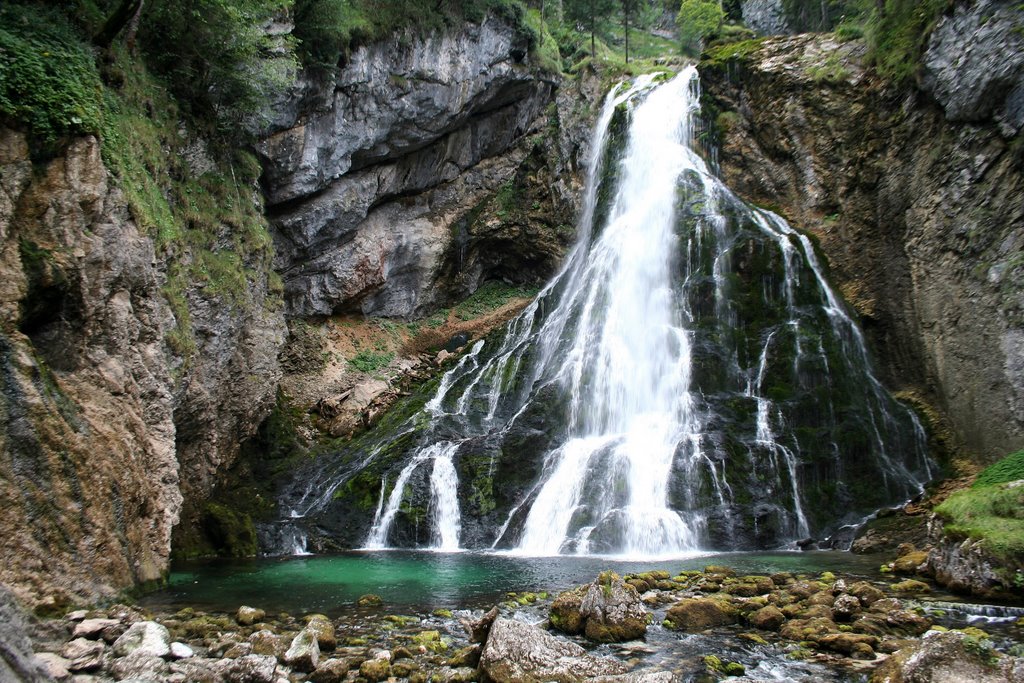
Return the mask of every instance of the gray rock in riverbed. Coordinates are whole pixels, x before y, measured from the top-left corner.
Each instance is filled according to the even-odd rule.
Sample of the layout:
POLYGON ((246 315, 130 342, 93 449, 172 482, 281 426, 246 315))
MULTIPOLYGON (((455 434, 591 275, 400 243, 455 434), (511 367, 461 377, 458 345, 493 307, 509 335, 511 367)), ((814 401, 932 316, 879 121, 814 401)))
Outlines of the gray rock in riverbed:
POLYGON ((142 621, 134 624, 121 636, 116 640, 113 646, 114 654, 120 658, 130 654, 139 653, 161 658, 169 655, 171 638, 167 628, 155 621, 142 621))
POLYGON ((625 673, 629 666, 619 661, 590 655, 579 645, 556 637, 535 626, 505 618, 498 618, 493 623, 480 660, 480 668, 497 683, 529 683, 535 681, 555 680, 565 683, 588 680, 601 676, 611 676, 625 673))
POLYGON ((294 637, 290 646, 284 656, 285 663, 296 670, 304 672, 313 672, 318 665, 320 652, 316 634, 308 629, 304 629, 294 637))

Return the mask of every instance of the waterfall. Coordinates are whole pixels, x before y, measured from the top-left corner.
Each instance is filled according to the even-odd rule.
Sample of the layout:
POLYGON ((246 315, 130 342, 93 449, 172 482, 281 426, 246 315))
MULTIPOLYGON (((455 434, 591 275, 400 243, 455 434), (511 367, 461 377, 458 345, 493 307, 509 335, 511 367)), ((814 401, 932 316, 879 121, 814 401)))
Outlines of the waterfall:
POLYGON ((807 537, 822 539, 875 510, 913 497, 932 474, 920 425, 909 410, 892 399, 874 374, 863 334, 827 281, 810 240, 777 215, 742 202, 711 172, 695 147, 700 94, 696 70, 690 67, 674 78, 647 75, 608 94, 594 132, 576 245, 560 271, 504 330, 474 344, 440 380, 435 392, 400 426, 356 445, 295 485, 292 504, 323 533, 345 535, 356 519, 372 517, 363 547, 492 548, 533 555, 610 553, 637 556, 676 554, 699 549, 777 548, 807 537))

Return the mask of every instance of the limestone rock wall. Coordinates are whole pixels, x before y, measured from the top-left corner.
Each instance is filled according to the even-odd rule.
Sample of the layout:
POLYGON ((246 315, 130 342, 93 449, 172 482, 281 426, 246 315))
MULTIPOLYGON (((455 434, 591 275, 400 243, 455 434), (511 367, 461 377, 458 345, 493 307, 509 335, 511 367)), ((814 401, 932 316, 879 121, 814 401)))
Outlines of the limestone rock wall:
POLYGON ((187 360, 171 351, 166 337, 178 324, 164 296, 168 263, 155 251, 152 239, 139 231, 117 182, 103 164, 99 141, 89 136, 72 141, 58 158, 34 165, 23 135, 6 129, 0 133, 0 406, 4 426, 0 439, 0 577, 27 605, 42 609, 112 597, 130 586, 160 580, 167 570, 172 529, 184 511, 208 494, 218 470, 237 456, 239 441, 253 432, 268 411, 279 374, 276 355, 284 337, 283 315, 267 304, 266 273, 250 282, 252 308, 245 311, 223 305, 196 285, 185 291, 197 351, 187 360))
MULTIPOLYGON (((895 88, 874 78, 863 66, 863 46, 855 42, 841 43, 826 35, 768 39, 755 52, 724 63, 705 63, 702 70, 708 112, 721 132, 720 163, 726 182, 745 198, 781 212, 798 227, 813 232, 830 264, 832 277, 862 320, 884 379, 893 389, 912 391, 944 415, 955 442, 979 461, 990 461, 1020 447, 1024 439, 1024 260, 1024 190, 1022 148, 1012 129, 1015 82, 999 70, 1013 60, 995 62, 967 46, 984 38, 967 32, 959 37, 967 63, 955 78, 943 70, 925 78, 946 110, 916 88, 895 88), (972 89, 984 94, 985 105, 966 118, 951 114, 972 89), (985 68, 971 62, 980 58, 994 76, 985 87, 969 75, 985 68)), ((950 36, 940 24, 924 62, 929 74, 941 63, 936 50, 948 53, 950 36)))
POLYGON ((0 579, 28 604, 53 605, 110 596, 128 585, 159 579, 165 568, 171 530, 180 512, 179 469, 175 454, 173 383, 163 337, 175 322, 159 292, 162 282, 151 241, 140 234, 128 212, 126 202, 103 166, 96 138, 83 138, 71 144, 64 155, 35 170, 24 137, 5 129, 0 135, 0 269, 2 273, 0 359, 4 432, 0 433, 0 579))
MULTIPOLYGON (((290 315, 310 316, 357 310, 369 315, 405 317, 426 312, 459 292, 470 293, 487 274, 509 277, 534 268, 545 275, 552 268, 550 255, 517 254, 521 261, 502 270, 474 259, 466 231, 468 213, 513 179, 549 123, 557 79, 528 65, 526 39, 506 20, 492 15, 480 23, 417 40, 403 35, 359 49, 331 83, 302 82, 291 98, 305 103, 305 108, 283 107, 275 131, 258 146, 265 166, 264 186, 276 230, 276 268, 284 275, 287 309, 290 315), (452 279, 453 259, 464 277, 452 279)), ((565 202, 573 189, 558 177, 550 179, 558 202, 565 202)), ((566 207, 546 207, 563 213, 566 207)))

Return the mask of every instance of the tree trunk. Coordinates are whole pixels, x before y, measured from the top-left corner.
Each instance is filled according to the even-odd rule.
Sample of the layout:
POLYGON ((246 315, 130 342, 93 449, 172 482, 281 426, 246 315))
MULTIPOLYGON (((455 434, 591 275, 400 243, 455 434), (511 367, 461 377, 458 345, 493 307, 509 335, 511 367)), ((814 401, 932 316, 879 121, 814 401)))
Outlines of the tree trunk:
POLYGON ((127 46, 130 53, 134 54, 136 45, 136 37, 145 0, 140 0, 138 7, 133 17, 128 24, 125 40, 127 46))
POLYGON ((627 65, 629 62, 629 14, 630 0, 623 0, 624 20, 625 50, 625 61, 627 65))
POLYGON ((102 29, 93 38, 93 43, 97 46, 104 49, 109 48, 116 36, 134 19, 137 23, 137 16, 142 9, 143 0, 121 0, 119 5, 105 23, 102 29))
POLYGON ((596 21, 594 3, 595 0, 591 0, 590 5, 590 18, 591 40, 591 58, 592 60, 596 59, 595 32, 596 34, 596 21))

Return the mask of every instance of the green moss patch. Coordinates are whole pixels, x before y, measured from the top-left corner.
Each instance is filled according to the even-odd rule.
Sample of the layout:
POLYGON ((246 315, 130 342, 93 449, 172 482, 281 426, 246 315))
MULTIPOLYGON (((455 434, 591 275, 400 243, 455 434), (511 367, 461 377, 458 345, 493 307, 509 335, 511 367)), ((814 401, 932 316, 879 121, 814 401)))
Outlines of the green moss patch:
POLYGON ((1024 562, 1024 486, 1003 483, 994 485, 974 487, 954 494, 934 510, 946 521, 946 532, 955 536, 982 540, 987 548, 1000 560, 1008 564, 1024 562))
POLYGON ((28 128, 31 134, 48 147, 64 136, 100 132, 103 120, 103 87, 89 45, 81 39, 69 22, 56 10, 33 5, 23 6, 13 4, 0 7, 0 115, 28 128))
POLYGON ((1024 448, 1005 457, 979 473, 973 485, 975 489, 1024 479, 1024 448))

